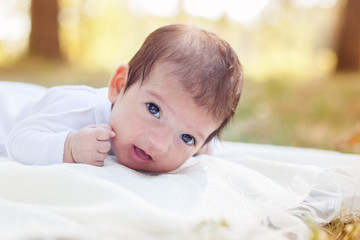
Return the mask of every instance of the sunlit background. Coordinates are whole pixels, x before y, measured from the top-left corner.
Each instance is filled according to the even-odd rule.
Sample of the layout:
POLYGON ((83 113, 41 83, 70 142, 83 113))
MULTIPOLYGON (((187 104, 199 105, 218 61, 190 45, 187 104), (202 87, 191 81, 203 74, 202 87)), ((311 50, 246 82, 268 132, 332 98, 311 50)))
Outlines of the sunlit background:
MULTIPOLYGON (((250 1, 228 0, 217 1, 199 0, 108 0, 104 1, 86 0, 69 1, 65 0, 59 0, 59 12, 58 19, 60 27, 60 41, 62 53, 68 62, 87 68, 100 68, 111 70, 119 63, 128 61, 139 47, 147 34, 162 25, 178 22, 185 22, 198 25, 215 32, 221 35, 231 43, 238 53, 242 62, 246 66, 247 74, 260 80, 281 74, 286 74, 295 79, 307 76, 318 76, 331 72, 334 68, 336 59, 332 49, 339 7, 335 7, 337 0, 295 0, 291 1, 275 0, 254 0, 250 1)), ((29 10, 31 2, 27 0, 0 0, 0 30, 1 52, 0 64, 7 65, 19 59, 26 53, 31 26, 29 10)))
MULTIPOLYGON (((30 82, 50 87, 61 84, 86 84, 98 87, 105 86, 112 71, 118 64, 128 62, 139 48, 147 35, 158 27, 172 23, 189 23, 217 33, 227 40, 237 52, 241 62, 244 66, 246 79, 244 93, 235 119, 222 136, 227 140, 330 149, 351 152, 360 152, 360 93, 359 61, 351 68, 339 68, 342 39, 347 37, 344 32, 345 14, 349 14, 347 6, 358 0, 220 0, 102 0, 58 0, 57 25, 58 23, 59 57, 37 56, 30 53, 29 40, 32 27, 31 14, 31 0, 0 0, 0 80, 30 82)), ((352 48, 355 52, 360 50, 359 30, 351 32, 350 39, 357 39, 359 46, 352 48)), ((359 13, 351 21, 360 22, 359 13)), ((360 28, 359 24, 348 25, 354 29, 360 28)))

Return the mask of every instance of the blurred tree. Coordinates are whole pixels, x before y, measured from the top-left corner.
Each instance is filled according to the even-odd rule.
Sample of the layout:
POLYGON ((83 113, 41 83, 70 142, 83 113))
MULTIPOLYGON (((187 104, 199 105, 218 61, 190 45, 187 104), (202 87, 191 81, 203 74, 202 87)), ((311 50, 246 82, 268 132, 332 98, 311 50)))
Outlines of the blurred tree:
POLYGON ((62 58, 60 51, 59 43, 58 24, 58 4, 57 0, 32 0, 31 5, 31 23, 32 23, 30 36, 29 53, 30 56, 39 56, 50 59, 54 59, 61 60, 62 58))
POLYGON ((347 0, 347 3, 343 12, 340 27, 338 38, 337 47, 336 52, 337 50, 338 62, 336 71, 358 71, 360 68, 360 5, 360 0, 347 0))

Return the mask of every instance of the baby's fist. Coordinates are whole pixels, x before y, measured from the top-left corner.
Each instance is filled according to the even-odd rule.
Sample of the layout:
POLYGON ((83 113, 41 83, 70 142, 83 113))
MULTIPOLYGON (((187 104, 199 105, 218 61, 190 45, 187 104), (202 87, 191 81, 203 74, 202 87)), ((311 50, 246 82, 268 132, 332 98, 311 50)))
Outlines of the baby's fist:
POLYGON ((103 124, 93 125, 87 126, 76 132, 73 132, 69 134, 66 140, 65 147, 64 158, 64 162, 68 162, 83 163, 90 164, 96 166, 103 166, 106 158, 111 148, 110 139, 115 136, 115 132, 111 128, 110 126, 103 124))

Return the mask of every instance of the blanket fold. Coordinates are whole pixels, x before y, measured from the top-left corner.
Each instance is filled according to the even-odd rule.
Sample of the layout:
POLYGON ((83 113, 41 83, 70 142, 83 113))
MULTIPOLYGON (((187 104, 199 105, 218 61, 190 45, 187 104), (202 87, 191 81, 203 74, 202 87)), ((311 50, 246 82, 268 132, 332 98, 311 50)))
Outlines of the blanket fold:
MULTIPOLYGON (((353 211, 360 210, 359 168, 350 167, 350 162, 355 163, 355 155, 339 154, 338 161, 348 162, 342 166, 335 165, 327 167, 295 163, 273 160, 241 153, 241 149, 251 146, 238 143, 225 143, 226 150, 217 152, 215 156, 202 156, 191 159, 178 169, 166 174, 151 174, 134 171, 119 164, 110 156, 105 162, 105 166, 101 168, 82 164, 61 164, 45 166, 26 166, 10 160, 6 157, 0 158, 0 239, 9 239, 37 238, 44 239, 64 238, 77 239, 293 239, 307 239, 312 235, 304 220, 308 217, 318 222, 326 222, 346 209, 353 211)), ((327 153, 332 156, 332 152, 325 151, 318 154, 324 157, 327 153)), ((292 149, 294 153, 303 149, 292 149)), ((280 150, 275 147, 274 152, 280 150)))

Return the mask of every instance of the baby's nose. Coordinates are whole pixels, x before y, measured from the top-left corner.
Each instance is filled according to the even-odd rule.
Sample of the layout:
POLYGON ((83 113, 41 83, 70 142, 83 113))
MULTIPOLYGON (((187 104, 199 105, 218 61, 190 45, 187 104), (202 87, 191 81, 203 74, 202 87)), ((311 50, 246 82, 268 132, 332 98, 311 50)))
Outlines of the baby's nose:
POLYGON ((158 152, 163 153, 167 152, 171 143, 172 138, 171 129, 167 127, 160 127, 158 128, 152 130, 154 131, 151 131, 148 137, 149 140, 151 145, 151 150, 149 151, 154 151, 158 152))

